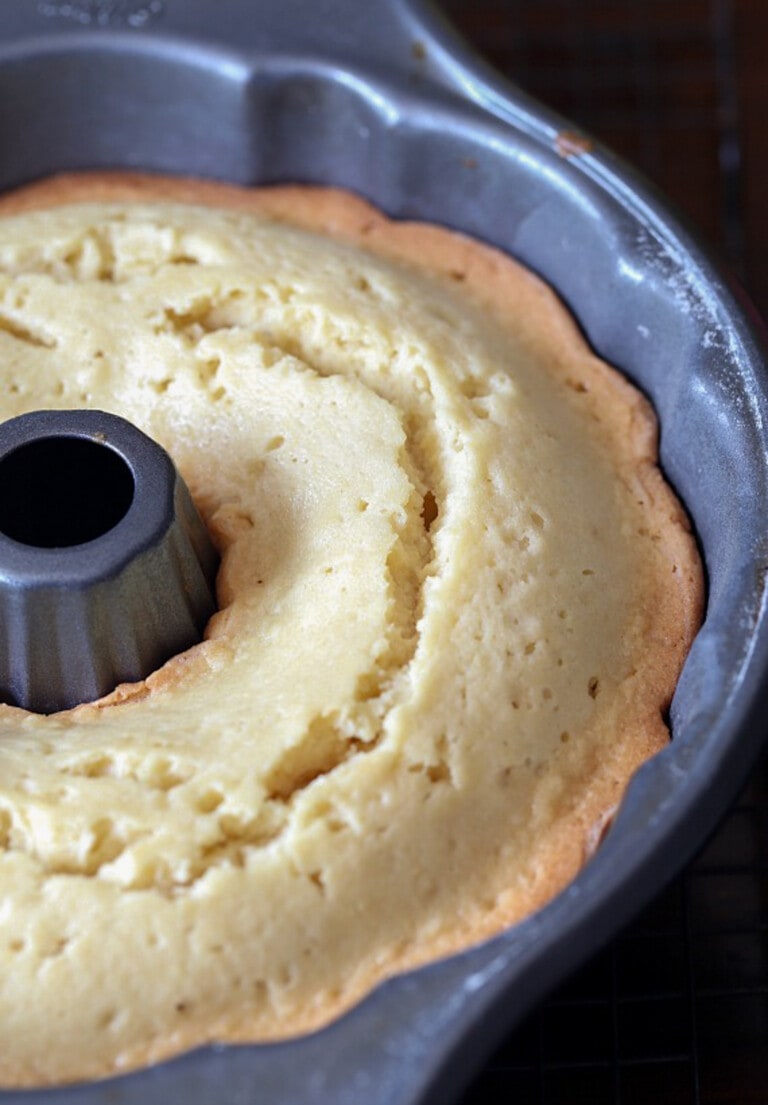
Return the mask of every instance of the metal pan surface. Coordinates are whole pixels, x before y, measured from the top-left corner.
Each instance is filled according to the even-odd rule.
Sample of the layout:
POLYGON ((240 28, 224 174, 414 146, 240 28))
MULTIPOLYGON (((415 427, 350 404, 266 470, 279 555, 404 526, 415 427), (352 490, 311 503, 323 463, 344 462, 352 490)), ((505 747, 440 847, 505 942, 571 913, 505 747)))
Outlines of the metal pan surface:
POLYGON ((291 1105, 448 1105, 501 1036, 553 985, 607 939, 681 866, 723 813, 757 754, 768 658, 765 600, 768 557, 767 384, 758 324, 725 275, 648 186, 602 148, 557 138, 571 128, 479 62, 424 0, 94 0, 4 0, 0 17, 0 188, 13 186, 57 170, 121 166, 252 182, 300 181, 337 184, 359 192, 394 216, 443 222, 508 250, 553 285, 578 319, 596 352, 622 369, 650 396, 660 417, 662 466, 692 515, 706 563, 709 607, 672 705, 672 745, 638 772, 602 849, 572 885, 540 913, 482 946, 384 984, 347 1016, 316 1034, 278 1045, 205 1048, 153 1069, 91 1085, 0 1095, 2 1105, 133 1105, 165 1102, 291 1105))

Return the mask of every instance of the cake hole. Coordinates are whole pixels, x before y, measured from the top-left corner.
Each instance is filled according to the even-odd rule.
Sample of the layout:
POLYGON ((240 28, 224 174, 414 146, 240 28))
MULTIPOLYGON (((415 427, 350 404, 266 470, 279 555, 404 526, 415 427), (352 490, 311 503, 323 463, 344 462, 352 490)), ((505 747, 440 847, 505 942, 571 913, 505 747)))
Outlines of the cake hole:
POLYGON ((317 887, 321 895, 325 896, 325 882, 322 870, 315 870, 309 873, 309 880, 317 887))
POLYGON ((102 1031, 110 1031, 119 1019, 119 1011, 110 1008, 99 1014, 97 1022, 97 1028, 102 1031))
POLYGON ((44 958, 50 959, 54 959, 64 954, 69 946, 70 942, 69 938, 62 936, 55 940, 52 944, 43 954, 44 958))
POLYGON ((298 965, 291 963, 281 964, 277 972, 277 983, 279 988, 284 990, 288 989, 294 985, 298 971, 298 965))
POLYGON ((118 828, 109 816, 96 820, 90 827, 91 841, 82 869, 85 874, 94 874, 101 866, 114 861, 124 852, 126 844, 118 828))
POLYGON ((459 386, 461 391, 464 396, 471 400, 484 399, 489 397, 489 391, 484 381, 470 376, 469 376, 460 381, 459 386))
POLYGON ((195 809, 199 812, 204 814, 213 812, 223 803, 223 794, 217 788, 212 788, 205 791, 196 798, 194 803, 195 809))
POLYGON ((8 810, 0 809, 0 848, 7 848, 10 843, 10 837, 12 825, 12 818, 8 810))
POLYGON ((70 436, 53 436, 32 441, 20 446, 0 461, 0 531, 14 541, 37 548, 62 548, 83 544, 102 536, 115 527, 127 513, 134 497, 134 479, 128 463, 112 448, 92 439, 70 436))
POLYGON ((145 761, 138 773, 140 781, 153 788, 167 793, 187 780, 187 774, 183 771, 170 759, 162 756, 145 761))
POLYGON ((428 778, 431 782, 436 784, 445 782, 450 783, 452 780, 450 769, 446 763, 439 763, 428 766, 426 773, 428 778))
POLYGON ((436 499, 434 494, 431 490, 427 490, 423 499, 423 505, 421 514, 425 530, 429 532, 432 525, 438 516, 438 508, 436 499))
POLYGON ((88 778, 100 778, 113 774, 115 770, 115 763, 112 756, 105 754, 91 756, 83 760, 64 767, 63 770, 70 774, 88 778))

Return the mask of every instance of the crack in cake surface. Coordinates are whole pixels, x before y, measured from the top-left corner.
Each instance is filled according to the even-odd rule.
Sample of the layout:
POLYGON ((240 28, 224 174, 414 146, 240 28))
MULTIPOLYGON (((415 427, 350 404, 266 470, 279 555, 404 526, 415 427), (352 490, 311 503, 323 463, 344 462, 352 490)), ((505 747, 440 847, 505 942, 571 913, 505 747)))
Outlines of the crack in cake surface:
MULTIPOLYGON (((319 716, 307 725, 304 733, 266 771, 257 797, 252 832, 229 835, 222 827, 230 815, 216 816, 215 829, 196 840, 174 864, 131 862, 133 853, 152 843, 153 829, 141 829, 128 818, 86 820, 72 827, 72 840, 58 849, 47 842, 44 809, 31 817, 9 811, 10 824, 1 846, 35 857, 45 872, 114 879, 129 889, 187 888, 218 863, 243 862, 243 853, 275 843, 285 826, 285 817, 275 819, 274 804, 288 805, 297 793, 354 756, 373 751, 383 738, 387 711, 397 699, 397 687, 418 646, 417 625, 422 614, 421 585, 432 560, 431 526, 438 513, 434 505, 428 526, 422 518, 426 487, 443 484, 414 430, 414 414, 402 416, 403 393, 391 388, 378 388, 375 374, 367 383, 410 427, 397 459, 411 485, 410 497, 392 523, 396 534, 384 566, 390 593, 385 613, 383 637, 374 650, 372 666, 360 673, 345 717, 319 716)), ((268 340, 267 370, 281 361, 285 369, 322 377, 354 375, 355 344, 334 335, 334 357, 348 360, 317 362, 285 321, 265 334, 251 323, 255 304, 268 301, 284 307, 293 301, 293 289, 272 284, 269 289, 229 285, 224 292, 206 287, 205 275, 196 264, 185 304, 163 306, 160 323, 148 319, 153 333, 179 336, 197 364, 206 366, 205 374, 198 368, 198 379, 204 388, 218 377, 226 349, 211 355, 210 346, 233 332, 255 343, 268 340)), ((58 773, 89 780, 91 802, 110 802, 110 792, 127 785, 139 796, 148 789, 167 795, 178 788, 172 804, 183 807, 187 794, 193 795, 207 776, 187 757, 174 755, 141 759, 117 750, 59 760, 58 773), (106 778, 108 788, 101 800, 95 791, 106 778)), ((39 258, 27 259, 24 275, 33 277, 26 300, 26 313, 35 320, 35 276, 67 273, 73 284, 97 280, 112 285, 140 279, 119 273, 120 250, 95 230, 84 235, 80 249, 67 242, 64 259, 54 258, 44 268, 39 258), (92 253, 100 264, 83 264, 92 253)), ((141 280, 163 274, 166 258, 153 265, 141 264, 141 280)), ((164 394, 174 380, 167 375, 161 388, 149 380, 155 394, 164 394)), ((168 813, 169 801, 150 818, 150 825, 168 813)), ((142 696, 133 693, 125 696, 125 709, 142 696)), ((242 512, 238 515, 254 527, 254 518, 242 512)), ((271 438, 267 448, 273 452, 277 438, 271 438)), ((299 332, 314 320, 305 318, 299 332)), ((123 289, 112 293, 121 301, 123 289)))

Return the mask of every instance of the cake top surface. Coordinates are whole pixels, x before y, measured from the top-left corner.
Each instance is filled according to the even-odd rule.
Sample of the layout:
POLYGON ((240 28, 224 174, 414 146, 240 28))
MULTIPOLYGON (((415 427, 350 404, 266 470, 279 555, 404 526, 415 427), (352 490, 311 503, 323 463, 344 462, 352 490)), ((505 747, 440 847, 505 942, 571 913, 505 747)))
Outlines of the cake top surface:
POLYGON ((636 767, 668 738, 662 717, 700 613, 701 574, 684 515, 655 466, 655 421, 640 394, 592 355, 550 290, 506 257, 442 229, 392 223, 358 199, 339 192, 294 188, 248 191, 182 182, 106 176, 57 180, 0 203, 0 414, 6 418, 36 408, 98 407, 128 418, 170 451, 221 553, 217 612, 202 642, 138 684, 123 686, 101 701, 47 717, 0 705, 0 831, 4 924, 0 1075, 19 1083, 87 1076, 157 1058, 204 1039, 274 1038, 320 1025, 385 976, 491 934, 539 906, 577 872, 636 767))

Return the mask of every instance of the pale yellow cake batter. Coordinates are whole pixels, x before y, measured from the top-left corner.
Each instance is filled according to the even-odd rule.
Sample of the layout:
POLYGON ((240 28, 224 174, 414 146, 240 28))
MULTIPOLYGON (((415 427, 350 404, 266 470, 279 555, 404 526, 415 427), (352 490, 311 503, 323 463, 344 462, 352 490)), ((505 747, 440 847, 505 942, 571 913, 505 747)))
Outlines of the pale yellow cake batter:
POLYGON ((254 192, 168 180, 102 176, 56 180, 5 199, 0 218, 0 417, 40 408, 96 407, 127 417, 171 452, 220 550, 219 607, 204 642, 147 679, 100 702, 46 718, 0 705, 0 1081, 22 1085, 97 1076, 157 1059, 208 1039, 274 1039, 325 1023, 386 975, 492 934, 547 900, 583 865, 635 767, 668 739, 662 716, 701 613, 702 575, 683 513, 655 467, 655 422, 639 393, 593 357, 553 295, 526 271, 485 247, 434 228, 392 224, 358 199, 336 192, 288 188, 254 192))

